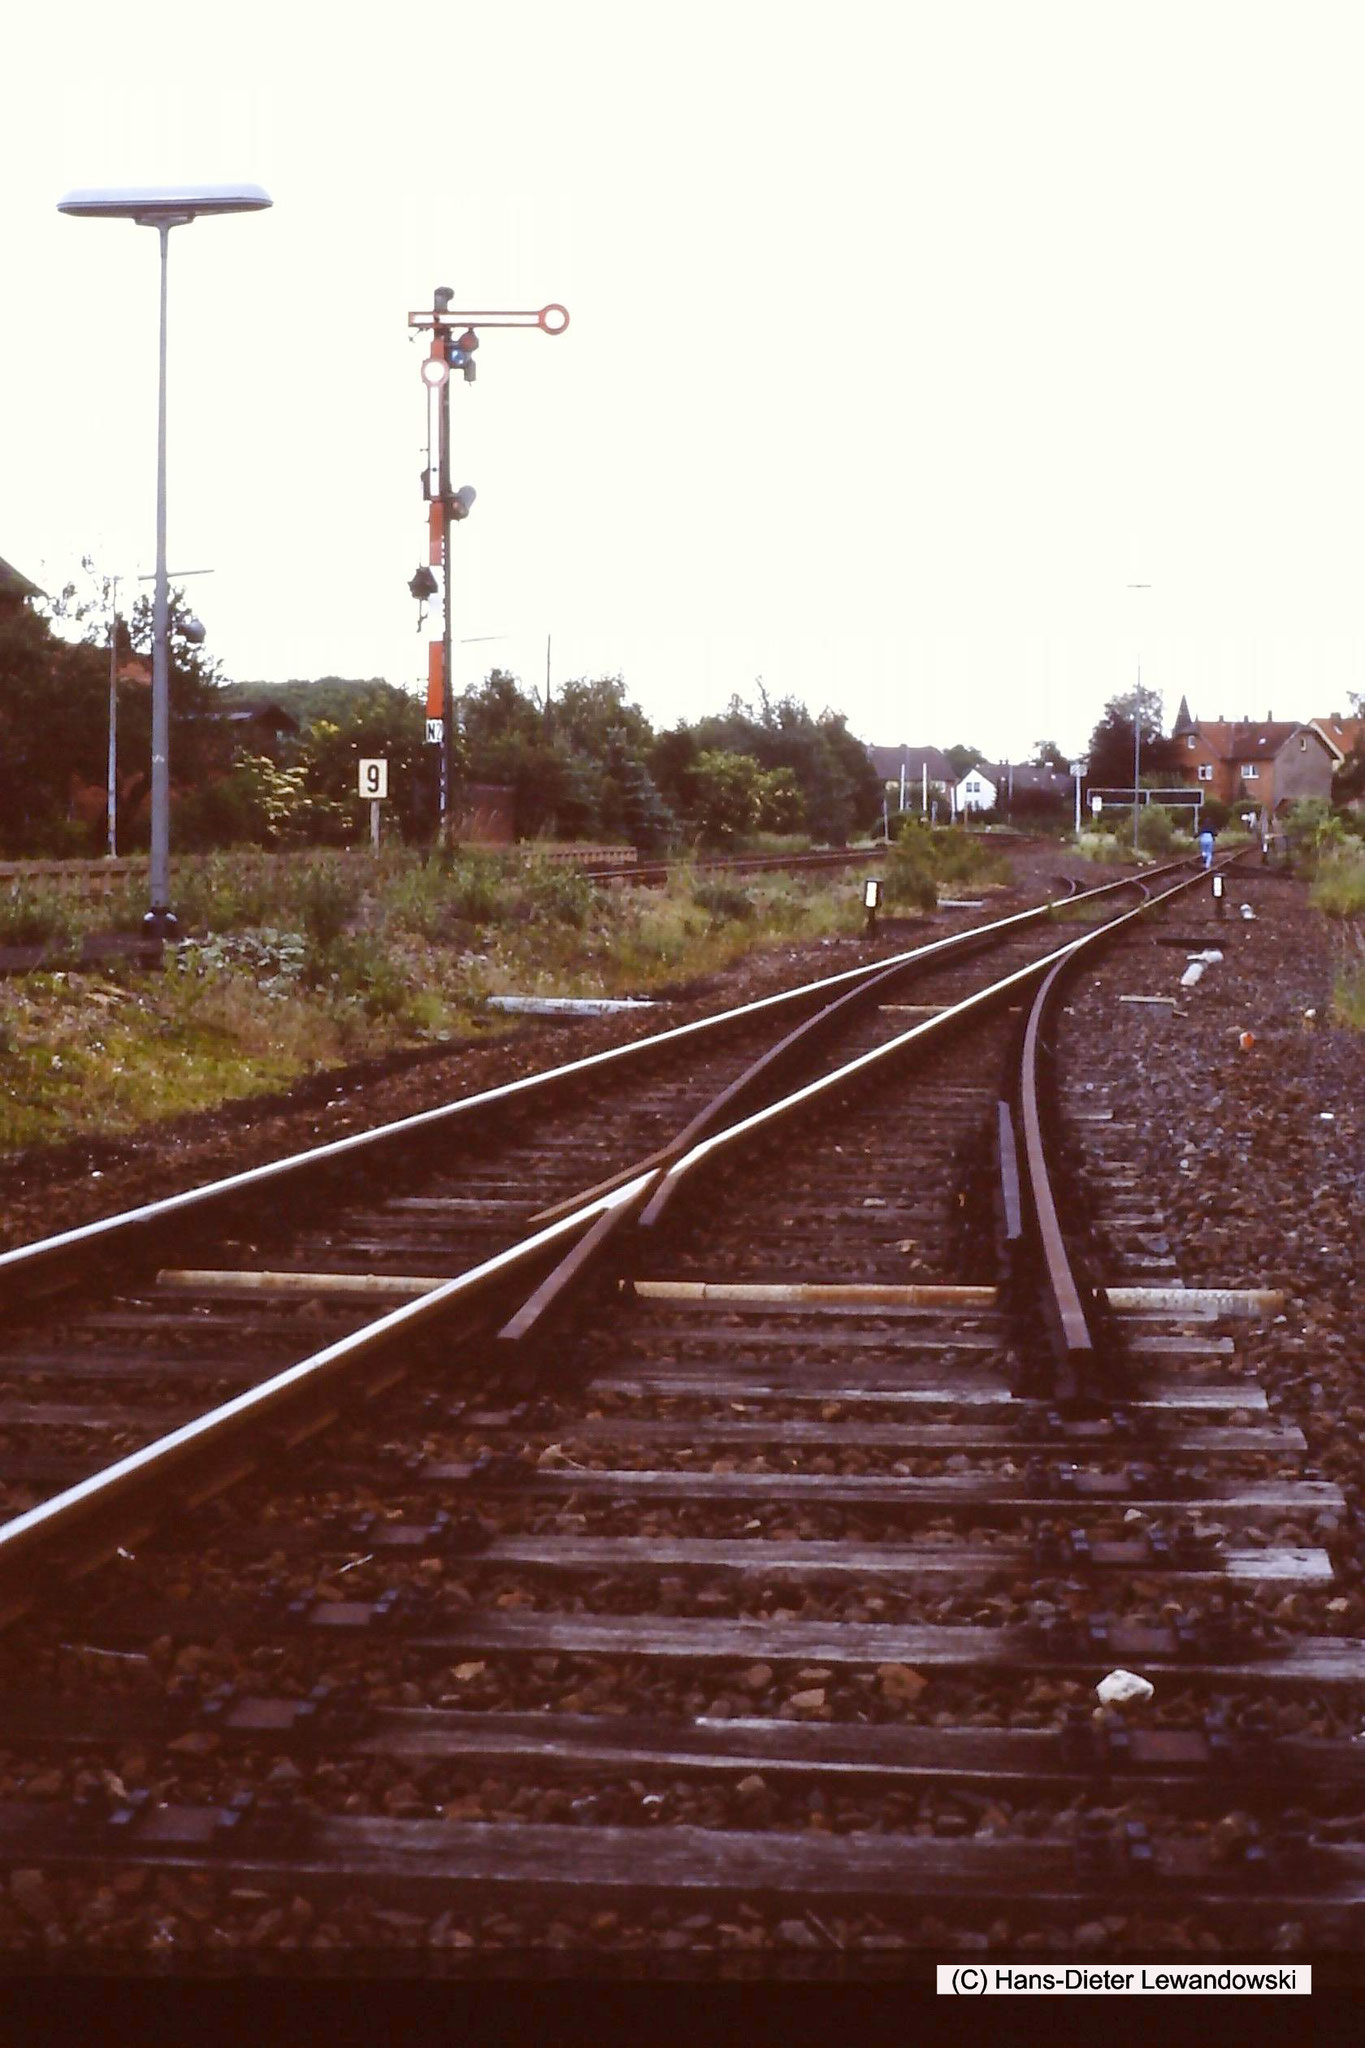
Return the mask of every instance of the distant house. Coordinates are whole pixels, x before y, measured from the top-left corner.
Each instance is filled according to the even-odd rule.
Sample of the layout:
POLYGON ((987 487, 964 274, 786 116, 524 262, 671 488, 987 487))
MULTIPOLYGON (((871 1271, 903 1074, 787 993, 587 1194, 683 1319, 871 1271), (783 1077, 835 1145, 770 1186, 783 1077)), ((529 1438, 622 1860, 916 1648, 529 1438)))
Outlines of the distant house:
POLYGON ((898 806, 903 792, 906 803, 923 800, 925 794, 948 797, 956 779, 952 765, 939 749, 931 747, 901 746, 867 746, 868 757, 885 791, 895 790, 898 806))
POLYGON ((1040 797, 1058 797, 1063 803, 1069 800, 1072 790, 1071 778, 1049 767, 1015 763, 997 764, 982 761, 971 769, 956 783, 953 808, 966 814, 1008 809, 1016 797, 1027 794, 1033 799, 1040 797))
POLYGON ((36 597, 40 597, 45 594, 4 559, 0 557, 0 619, 15 615, 25 603, 36 597))
POLYGON ((1198 720, 1191 715, 1183 696, 1170 739, 1183 782, 1203 787, 1204 793, 1232 807, 1251 806, 1268 816, 1301 797, 1330 797, 1332 773, 1339 751, 1317 726, 1296 721, 1198 720))
POLYGON ((275 702, 234 702, 229 709, 202 713, 204 719, 225 729, 235 749, 242 748, 274 758, 278 757, 282 741, 297 738, 301 730, 299 720, 275 702))
POLYGON ((1322 735, 1332 752, 1334 774, 1365 738, 1365 717, 1355 716, 1343 718, 1339 711, 1310 720, 1311 727, 1322 735))

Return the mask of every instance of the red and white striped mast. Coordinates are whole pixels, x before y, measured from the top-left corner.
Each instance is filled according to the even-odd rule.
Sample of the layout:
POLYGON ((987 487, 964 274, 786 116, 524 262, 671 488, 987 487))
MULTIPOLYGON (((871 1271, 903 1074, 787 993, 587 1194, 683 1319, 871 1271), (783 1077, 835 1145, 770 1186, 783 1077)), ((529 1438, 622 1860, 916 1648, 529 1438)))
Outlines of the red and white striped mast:
POLYGON ((434 292, 432 310, 408 313, 408 327, 431 331, 431 346, 420 370, 428 393, 427 461, 423 473, 423 495, 427 502, 427 561, 408 586, 426 609, 419 616, 419 631, 425 619, 428 634, 426 738, 440 749, 438 843, 447 843, 452 805, 454 734, 450 584, 450 531, 452 523, 467 516, 477 494, 470 485, 454 489, 451 482, 449 389, 451 368, 460 368, 467 383, 475 381, 474 351, 479 347, 478 327, 534 327, 553 335, 564 332, 570 321, 565 307, 553 303, 534 311, 458 312, 451 309, 452 290, 443 286, 434 292))

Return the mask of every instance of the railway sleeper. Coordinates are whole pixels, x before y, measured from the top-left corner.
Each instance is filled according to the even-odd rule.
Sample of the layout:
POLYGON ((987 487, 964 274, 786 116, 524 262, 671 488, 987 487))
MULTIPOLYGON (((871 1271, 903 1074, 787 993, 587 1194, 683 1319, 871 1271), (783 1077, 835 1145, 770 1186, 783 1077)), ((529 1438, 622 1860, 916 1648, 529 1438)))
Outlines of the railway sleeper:
POLYGON ((230 1861, 233 1883, 273 1885, 341 1899, 360 1886, 370 1899, 433 1913, 455 1901, 486 1910, 489 1897, 579 1906, 589 1900, 629 1900, 634 1907, 687 1899, 861 1904, 884 1912, 886 1907, 990 1906, 1035 1920, 1107 1903, 1177 1913, 1197 1907, 1203 1917, 1247 1923, 1248 1915, 1331 1915, 1339 1936, 1359 1929, 1365 1909, 1365 1848, 1316 1842, 1293 1828, 1248 1840, 1236 1855, 1181 1835, 1151 1839, 1142 1823, 1099 1818, 1072 1837, 982 1841, 861 1832, 836 1836, 809 1830, 744 1831, 687 1826, 514 1825, 320 1816, 245 1795, 223 1808, 130 1801, 74 1825, 34 1804, 0 1803, 0 1861, 50 1873, 102 1873, 137 1866, 210 1873, 230 1861))

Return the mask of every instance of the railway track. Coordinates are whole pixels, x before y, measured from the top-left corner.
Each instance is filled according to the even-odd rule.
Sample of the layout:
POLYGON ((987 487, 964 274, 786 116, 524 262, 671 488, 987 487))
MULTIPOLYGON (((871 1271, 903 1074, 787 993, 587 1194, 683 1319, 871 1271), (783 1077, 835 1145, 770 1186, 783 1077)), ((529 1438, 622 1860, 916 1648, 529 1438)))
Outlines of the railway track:
POLYGON ((0 1612, 0 1862, 21 1876, 27 1919, 99 1948, 179 1953, 376 1945, 464 1953, 495 1969, 530 1951, 668 1954, 696 1968, 725 1949, 899 1969, 934 1943, 1019 1942, 1116 1920, 1150 1951, 1191 1920, 1210 1943, 1266 1940, 1289 1920, 1348 1946, 1365 1903, 1365 1848, 1335 1823, 1360 1811, 1362 1646, 1323 1628, 1279 1627, 1271 1601, 1330 1602, 1340 1489, 1305 1469, 1303 1436, 1270 1413, 1243 1346, 1273 1294, 1182 1289, 1155 1192, 1125 1171, 1123 1103, 1049 1056, 1070 973, 1102 975, 1150 904, 1117 916, 1100 898, 1064 924, 1038 913, 594 1063, 0 1259, 12 1321, 0 1359, 0 1612), (1263 1703, 1287 1695, 1311 1706, 1301 1737, 1270 1731, 1263 1703), (1097 1681, 1137 1673, 1151 1700, 1099 1706, 1097 1681), (164 1911, 126 1908, 153 1881, 164 1911))

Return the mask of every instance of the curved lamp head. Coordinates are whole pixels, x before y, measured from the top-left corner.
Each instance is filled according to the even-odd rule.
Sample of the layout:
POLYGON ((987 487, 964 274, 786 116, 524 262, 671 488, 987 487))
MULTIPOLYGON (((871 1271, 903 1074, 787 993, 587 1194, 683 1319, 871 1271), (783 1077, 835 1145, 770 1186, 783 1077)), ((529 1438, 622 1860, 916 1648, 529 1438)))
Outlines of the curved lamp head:
POLYGON ((157 187, 80 188, 67 193, 58 203, 58 211, 77 217, 125 217, 142 224, 173 225, 193 220, 198 214, 215 214, 264 210, 274 204, 268 194, 258 185, 184 185, 157 187))

